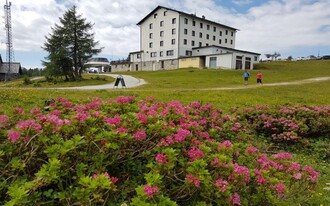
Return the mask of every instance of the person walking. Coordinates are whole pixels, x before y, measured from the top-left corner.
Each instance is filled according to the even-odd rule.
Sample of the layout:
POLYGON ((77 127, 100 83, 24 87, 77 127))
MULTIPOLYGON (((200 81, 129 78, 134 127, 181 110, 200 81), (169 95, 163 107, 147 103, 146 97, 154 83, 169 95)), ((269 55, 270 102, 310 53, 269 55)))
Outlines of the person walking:
POLYGON ((246 69, 243 75, 244 77, 245 85, 249 84, 248 83, 249 78, 250 76, 250 74, 246 69))
POLYGON ((263 85, 262 80, 262 74, 263 73, 259 72, 257 74, 257 84, 259 84, 263 85))

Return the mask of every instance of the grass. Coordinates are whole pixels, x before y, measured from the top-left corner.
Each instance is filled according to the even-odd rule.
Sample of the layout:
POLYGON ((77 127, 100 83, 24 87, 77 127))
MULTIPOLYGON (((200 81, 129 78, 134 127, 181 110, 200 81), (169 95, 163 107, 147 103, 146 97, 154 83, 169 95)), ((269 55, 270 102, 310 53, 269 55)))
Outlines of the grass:
MULTIPOLYGON (((81 98, 94 97, 96 96, 105 99, 115 98, 119 96, 123 96, 132 95, 142 99, 148 96, 154 96, 159 101, 163 101, 168 102, 173 100, 177 100, 186 104, 195 101, 199 101, 203 103, 211 103, 227 112, 232 108, 239 108, 252 107, 258 105, 268 105, 272 106, 283 105, 330 105, 330 81, 317 82, 313 83, 298 85, 250 88, 238 90, 201 90, 206 88, 227 87, 240 87, 244 84, 242 71, 206 69, 205 70, 193 69, 181 69, 172 71, 142 72, 124 72, 126 74, 145 79, 149 83, 140 87, 132 89, 99 90, 93 91, 49 90, 14 88, 16 89, 0 87, 0 113, 10 113, 14 107, 22 107, 28 110, 34 107, 43 107, 46 99, 61 97, 65 97, 74 101, 81 98)), ((310 78, 330 76, 330 61, 323 61, 276 62, 257 64, 256 68, 263 72, 264 83, 295 81, 310 78)), ((294 148, 293 152, 296 158, 303 164, 314 166, 322 175, 320 179, 320 187, 315 193, 310 201, 313 205, 330 204, 330 191, 324 190, 326 183, 330 183, 330 163, 319 161, 317 157, 312 154, 301 154, 299 148, 294 148)), ((250 85, 255 84, 255 76, 258 70, 250 71, 251 75, 250 85)), ((63 83, 55 85, 63 87, 68 85, 63 83)), ((84 84, 87 82, 81 82, 74 85, 80 84, 84 84)))
POLYGON ((72 82, 68 81, 60 80, 54 82, 49 82, 44 78, 43 77, 33 80, 33 78, 30 79, 31 83, 29 84, 24 84, 24 78, 21 78, 13 81, 7 82, 1 82, 0 86, 5 87, 9 87, 30 88, 49 88, 70 87, 74 87, 92 85, 99 85, 106 84, 110 83, 114 81, 114 78, 107 76, 95 75, 87 74, 83 74, 83 79, 81 80, 72 82))

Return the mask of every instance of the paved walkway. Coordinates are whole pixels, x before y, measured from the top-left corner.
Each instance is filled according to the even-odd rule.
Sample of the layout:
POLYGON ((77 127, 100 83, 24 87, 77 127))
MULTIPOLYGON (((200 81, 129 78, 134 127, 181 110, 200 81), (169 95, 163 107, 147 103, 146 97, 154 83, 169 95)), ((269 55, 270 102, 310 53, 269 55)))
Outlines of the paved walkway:
MULTIPOLYGON (((185 90, 187 91, 192 90, 199 91, 222 90, 237 90, 253 88, 260 87, 283 86, 292 85, 298 85, 324 81, 330 81, 330 77, 319 77, 317 78, 311 78, 307 79, 288 82, 268 83, 262 85, 258 85, 254 83, 250 83, 249 85, 240 85, 232 87, 220 87, 216 88, 186 89, 179 89, 181 90, 185 90)), ((122 87, 121 83, 119 83, 118 87, 114 87, 115 81, 109 84, 100 85, 88 86, 72 87, 50 88, 18 88, 21 89, 49 89, 70 90, 98 90, 113 89, 117 89, 126 88, 122 87)), ((144 79, 140 79, 127 75, 121 75, 124 79, 127 88, 132 88, 147 84, 147 83, 144 79)), ((116 78, 120 75, 117 74, 97 74, 100 75, 109 76, 115 78, 116 78)), ((154 90, 152 89, 147 89, 150 90, 154 90)), ((8 87, 5 89, 9 89, 8 87)), ((14 88, 9 88, 12 89, 14 88)))

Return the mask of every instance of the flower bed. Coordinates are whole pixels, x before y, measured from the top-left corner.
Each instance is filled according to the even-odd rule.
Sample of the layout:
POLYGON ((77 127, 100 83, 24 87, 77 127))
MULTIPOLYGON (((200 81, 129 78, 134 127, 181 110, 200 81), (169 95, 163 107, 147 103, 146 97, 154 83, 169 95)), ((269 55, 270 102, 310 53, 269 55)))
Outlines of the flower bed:
POLYGON ((294 200, 299 196, 308 196, 317 184, 319 173, 309 166, 304 166, 294 161, 291 154, 284 152, 270 155, 263 153, 251 143, 252 133, 248 125, 236 118, 232 118, 211 105, 194 102, 186 106, 176 101, 167 103, 159 102, 152 98, 138 101, 133 97, 120 97, 114 100, 105 101, 95 98, 74 103, 64 98, 59 98, 49 108, 47 112, 37 108, 27 111, 21 108, 15 108, 12 116, 0 115, 0 164, 2 169, 0 173, 0 205, 11 205, 95 205, 109 203, 135 205, 253 205, 265 205, 294 200))

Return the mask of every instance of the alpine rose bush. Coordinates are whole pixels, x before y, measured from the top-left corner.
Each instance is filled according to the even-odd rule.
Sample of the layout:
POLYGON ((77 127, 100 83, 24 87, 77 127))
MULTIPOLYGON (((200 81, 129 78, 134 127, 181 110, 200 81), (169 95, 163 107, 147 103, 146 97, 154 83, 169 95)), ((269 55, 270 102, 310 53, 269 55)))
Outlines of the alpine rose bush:
MULTIPOLYGON (((39 108, 35 108, 30 111, 15 108, 12 115, 0 115, 0 164, 2 169, 0 175, 0 205, 106 205, 111 204, 148 205, 270 205, 295 200, 299 196, 308 197, 316 187, 320 173, 309 166, 301 165, 293 159, 291 154, 284 152, 270 155, 262 152, 251 143, 252 132, 246 123, 235 117, 223 114, 221 110, 210 105, 196 102, 183 106, 178 100, 167 103, 156 101, 153 97, 138 101, 134 97, 130 96, 104 101, 98 98, 91 98, 73 102, 65 98, 59 98, 51 104, 48 111, 43 111, 39 108)), ((265 132, 274 131, 281 133, 285 130, 298 134, 312 132, 306 126, 306 122, 302 123, 296 119, 277 119, 269 113, 255 116, 256 120, 252 122, 252 111, 244 117, 265 132), (272 128, 283 130, 278 131, 272 128)), ((318 111, 320 118, 324 111, 318 111)))

